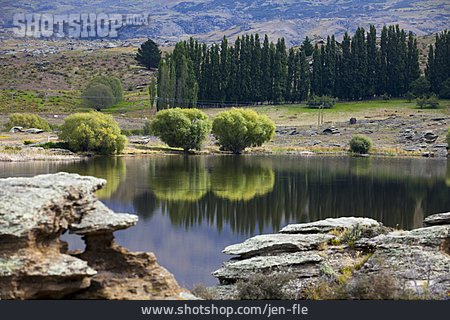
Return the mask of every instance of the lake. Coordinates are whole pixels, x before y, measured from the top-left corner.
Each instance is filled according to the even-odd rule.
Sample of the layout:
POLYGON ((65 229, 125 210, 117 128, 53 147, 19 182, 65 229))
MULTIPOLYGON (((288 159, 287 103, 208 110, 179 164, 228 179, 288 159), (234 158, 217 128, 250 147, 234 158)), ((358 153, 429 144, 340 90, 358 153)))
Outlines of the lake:
MULTIPOLYGON (((254 235, 275 232, 290 223, 315 221, 329 217, 356 216, 368 217, 381 221, 387 226, 408 229, 420 227, 424 218, 433 213, 450 211, 450 165, 447 160, 429 159, 412 159, 340 157, 258 156, 171 156, 93 158, 86 161, 75 163, 40 162, 18 163, 0 163, 0 177, 25 176, 63 171, 100 177, 108 180, 107 186, 98 192, 99 198, 114 211, 137 214, 140 221, 135 227, 116 233, 117 242, 133 251, 154 251, 160 263, 174 274, 181 285, 189 288, 198 283, 212 285, 218 283, 210 274, 229 258, 221 252, 225 246, 242 241, 254 235)), ((83 243, 79 237, 65 235, 64 239, 69 242, 71 248, 83 248, 83 243)))

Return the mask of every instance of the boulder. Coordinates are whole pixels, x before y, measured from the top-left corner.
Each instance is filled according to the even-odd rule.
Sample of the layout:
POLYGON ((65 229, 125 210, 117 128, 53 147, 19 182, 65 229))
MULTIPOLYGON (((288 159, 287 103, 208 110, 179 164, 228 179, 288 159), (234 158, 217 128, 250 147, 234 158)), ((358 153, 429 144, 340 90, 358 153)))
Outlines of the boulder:
POLYGON ((12 133, 23 132, 23 127, 17 126, 13 127, 12 127, 9 132, 12 133))
POLYGON ((224 253, 238 256, 227 262, 212 274, 222 283, 215 290, 220 293, 218 297, 231 298, 219 287, 224 286, 228 292, 236 292, 236 281, 247 281, 252 274, 259 273, 268 275, 281 272, 296 275, 289 286, 294 288, 298 299, 310 298, 311 289, 323 290, 322 285, 331 286, 341 284, 340 291, 350 287, 359 288, 347 293, 355 297, 366 287, 373 281, 379 282, 376 290, 380 290, 380 284, 387 282, 396 287, 391 293, 392 288, 387 288, 382 294, 396 294, 401 292, 400 298, 431 299, 448 299, 448 291, 450 287, 450 236, 449 213, 443 213, 428 217, 424 223, 431 226, 408 231, 393 230, 372 219, 351 217, 336 218, 307 223, 288 225, 277 234, 255 236, 241 243, 226 247, 224 253))
POLYGON ((450 225, 450 212, 445 212, 447 213, 442 213, 431 215, 424 219, 424 224, 425 226, 440 225, 450 225))
POLYGON ((36 128, 30 128, 22 131, 26 133, 36 134, 43 133, 44 131, 44 130, 36 128))
POLYGON ((279 252, 291 252, 311 250, 316 249, 321 245, 325 244, 335 238, 335 236, 328 234, 296 234, 292 235, 286 234, 269 234, 265 235, 260 235, 249 239, 242 243, 229 246, 224 249, 223 252, 230 255, 239 255, 242 257, 251 257, 257 255, 264 255, 275 254, 279 252))
POLYGON ((434 226, 407 231, 396 231, 367 240, 363 239, 357 243, 357 247, 362 247, 371 246, 374 253, 363 266, 356 276, 375 273, 387 274, 394 279, 403 285, 404 289, 419 295, 428 295, 428 298, 442 299, 446 296, 450 287, 450 260, 449 256, 450 252, 450 225, 444 225, 442 226, 434 226))
POLYGON ((217 277, 222 283, 232 283, 241 280, 248 279, 251 274, 256 273, 261 273, 277 271, 286 271, 299 273, 301 277, 310 277, 319 275, 319 269, 315 266, 323 260, 323 257, 316 253, 304 252, 295 252, 293 253, 284 253, 273 256, 258 256, 247 259, 226 262, 223 267, 213 272, 213 276, 217 277))
POLYGON ((92 177, 85 177, 75 174, 59 173, 26 178, 14 178, 0 179, 0 299, 53 299, 58 298, 97 299, 183 299, 189 296, 189 292, 179 286, 173 276, 165 269, 159 266, 153 253, 134 253, 115 244, 113 232, 133 226, 137 223, 137 216, 126 214, 116 214, 97 199, 95 192, 106 184, 105 180, 92 177), (67 249, 67 244, 60 240, 60 235, 68 231, 82 235, 87 247, 84 252, 70 253, 67 249))
POLYGON ((330 218, 310 223, 294 224, 289 225, 280 230, 280 233, 296 234, 299 233, 326 233, 331 231, 335 229, 350 229, 356 226, 367 228, 381 228, 383 225, 375 220, 369 218, 349 217, 343 217, 339 218, 330 218))
POLYGON ((323 130, 323 134, 327 134, 325 135, 332 134, 339 134, 340 132, 337 128, 333 127, 328 127, 330 128, 327 128, 323 130))

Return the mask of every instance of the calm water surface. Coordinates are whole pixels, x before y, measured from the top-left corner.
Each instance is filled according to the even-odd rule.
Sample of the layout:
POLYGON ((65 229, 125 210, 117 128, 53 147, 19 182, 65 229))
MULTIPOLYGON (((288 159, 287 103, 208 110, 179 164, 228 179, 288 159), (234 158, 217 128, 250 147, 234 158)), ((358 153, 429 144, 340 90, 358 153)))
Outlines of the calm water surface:
MULTIPOLYGON (((138 214, 140 219, 136 227, 116 233, 117 242, 134 251, 155 251, 160 263, 172 272, 183 286, 190 287, 196 283, 215 284, 216 280, 210 274, 229 258, 220 252, 227 245, 239 242, 256 234, 276 232, 288 223, 316 221, 327 217, 356 216, 370 217, 381 221, 388 226, 409 229, 421 226, 423 218, 432 213, 450 211, 450 164, 447 160, 331 157, 259 156, 157 156, 159 157, 96 158, 80 163, 35 162, 31 163, 0 163, 0 177, 25 176, 64 171, 100 177, 109 180, 106 188, 98 193, 99 198, 114 211, 138 214)), ((82 248, 82 242, 77 236, 65 237, 69 241, 71 248, 82 248)))

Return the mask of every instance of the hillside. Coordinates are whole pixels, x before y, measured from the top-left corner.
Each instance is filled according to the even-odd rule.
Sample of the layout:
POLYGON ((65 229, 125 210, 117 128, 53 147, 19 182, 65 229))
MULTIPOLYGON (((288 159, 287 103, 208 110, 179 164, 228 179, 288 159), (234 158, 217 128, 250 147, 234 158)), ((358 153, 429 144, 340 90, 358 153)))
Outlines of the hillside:
POLYGON ((226 35, 232 38, 237 35, 252 32, 267 33, 274 37, 283 36, 293 45, 297 44, 307 35, 314 37, 323 37, 329 34, 341 35, 346 31, 353 31, 358 26, 367 26, 370 22, 379 27, 385 24, 396 24, 419 35, 425 35, 450 27, 450 3, 446 0, 266 0, 244 0, 238 1, 224 0, 156 1, 134 0, 125 1, 119 0, 64 0, 56 2, 45 0, 33 3, 25 0, 19 0, 1 4, 0 24, 6 27, 11 26, 13 14, 18 12, 51 13, 55 14, 99 12, 112 13, 143 13, 149 15, 149 25, 137 27, 125 27, 120 34, 122 38, 151 37, 163 41, 176 41, 180 38, 194 35, 208 41, 215 41, 226 35))

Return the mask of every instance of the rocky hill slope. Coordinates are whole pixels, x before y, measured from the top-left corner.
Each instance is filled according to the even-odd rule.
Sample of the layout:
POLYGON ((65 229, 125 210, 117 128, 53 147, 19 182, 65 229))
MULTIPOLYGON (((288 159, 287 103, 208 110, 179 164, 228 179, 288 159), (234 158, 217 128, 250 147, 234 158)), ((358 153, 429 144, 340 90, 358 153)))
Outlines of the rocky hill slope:
POLYGON ((121 33, 122 38, 129 38, 147 36, 164 41, 174 41, 184 36, 194 35, 211 41, 220 39, 224 35, 233 36, 252 32, 267 33, 274 37, 283 36, 293 45, 297 44, 307 35, 314 37, 323 37, 329 34, 341 35, 346 31, 353 31, 358 26, 366 26, 371 23, 379 27, 385 24, 399 24, 404 28, 421 35, 437 32, 449 27, 450 23, 450 3, 445 0, 304 0, 243 0, 239 1, 223 0, 193 0, 181 1, 177 0, 165 1, 160 0, 154 1, 136 0, 124 1, 116 0, 106 1, 68 0, 55 2, 47 0, 32 3, 22 0, 2 4, 0 16, 0 25, 11 26, 13 14, 18 12, 58 14, 63 13, 143 13, 149 16, 149 25, 126 27, 121 33))

